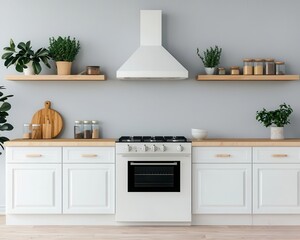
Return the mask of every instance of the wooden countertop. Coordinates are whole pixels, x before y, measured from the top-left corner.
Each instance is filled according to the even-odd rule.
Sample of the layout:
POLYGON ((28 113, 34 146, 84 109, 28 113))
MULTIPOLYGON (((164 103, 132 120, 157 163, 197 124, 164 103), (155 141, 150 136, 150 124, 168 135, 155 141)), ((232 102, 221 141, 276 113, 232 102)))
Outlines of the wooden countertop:
POLYGON ((116 139, 27 139, 29 140, 21 139, 16 139, 14 140, 8 141, 3 144, 7 147, 114 147, 116 139))
MULTIPOLYGON (((27 140, 23 139, 15 139, 4 143, 6 147, 62 147, 114 147, 116 139, 37 139, 35 140, 31 139, 27 140)), ((245 139, 247 138, 241 139, 235 138, 231 139, 226 138, 222 139, 214 139, 196 140, 192 140, 192 146, 195 147, 300 147, 300 139, 286 139, 282 140, 258 139, 245 139)))
POLYGON ((193 140, 192 142, 192 146, 195 147, 300 147, 300 139, 288 139, 280 140, 260 139, 262 138, 257 139, 253 138, 254 139, 236 139, 238 138, 230 139, 225 138, 223 139, 215 139, 193 140))

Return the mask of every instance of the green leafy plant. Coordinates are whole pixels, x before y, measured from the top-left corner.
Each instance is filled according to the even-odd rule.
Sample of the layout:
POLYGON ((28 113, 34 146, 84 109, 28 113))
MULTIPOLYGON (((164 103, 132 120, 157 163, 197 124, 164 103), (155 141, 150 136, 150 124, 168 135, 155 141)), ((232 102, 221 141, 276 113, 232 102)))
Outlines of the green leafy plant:
POLYGON ((73 62, 80 49, 80 43, 75 38, 71 39, 70 36, 64 38, 60 36, 56 39, 54 37, 50 38, 49 39, 50 44, 49 49, 50 57, 55 61, 64 61, 73 62))
MULTIPOLYGON (((7 116, 9 116, 8 112, 11 108, 11 106, 7 101, 8 98, 13 97, 13 95, 9 95, 3 96, 4 95, 1 90, 6 88, 2 87, 4 86, 0 86, 0 103, 2 103, 0 107, 0 131, 10 131, 14 128, 13 127, 10 123, 7 123, 7 116)), ((4 142, 10 140, 6 137, 2 136, 0 136, 0 145, 2 149, 4 149, 3 144, 4 142)))
POLYGON ((290 120, 289 117, 293 111, 293 110, 290 105, 288 105, 284 103, 279 106, 279 109, 277 109, 273 111, 267 111, 264 107, 263 110, 259 111, 256 112, 256 120, 257 120, 262 123, 265 127, 270 127, 268 126, 274 125, 278 127, 284 127, 284 125, 290 124, 290 120))
POLYGON ((202 61, 205 67, 209 68, 213 68, 217 66, 220 62, 221 52, 222 54, 222 48, 220 48, 217 46, 216 46, 213 48, 211 47, 202 53, 205 55, 201 56, 199 48, 197 48, 197 54, 202 61))
POLYGON ((39 74, 40 73, 42 69, 40 64, 41 60, 48 68, 50 68, 50 64, 48 62, 49 57, 49 53, 47 49, 43 48, 38 49, 35 53, 32 49, 31 42, 31 41, 24 42, 20 42, 17 46, 17 50, 15 44, 13 40, 11 38, 10 42, 10 46, 4 48, 5 52, 2 56, 2 59, 5 60, 4 64, 7 68, 12 65, 15 64, 15 69, 19 72, 23 72, 23 70, 27 68, 26 64, 28 64, 31 60, 32 62, 33 69, 35 74, 39 74))

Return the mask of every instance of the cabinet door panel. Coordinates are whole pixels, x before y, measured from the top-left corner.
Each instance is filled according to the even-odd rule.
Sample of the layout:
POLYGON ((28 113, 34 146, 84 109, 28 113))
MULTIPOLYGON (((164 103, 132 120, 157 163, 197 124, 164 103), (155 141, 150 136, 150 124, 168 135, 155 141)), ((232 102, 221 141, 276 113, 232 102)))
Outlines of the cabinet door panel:
POLYGON ((61 185, 62 185, 61 176, 61 164, 7 164, 7 213, 18 214, 58 214, 62 212, 61 185))
POLYGON ((299 199, 300 189, 299 180, 300 168, 300 164, 254 164, 253 171, 254 186, 253 193, 254 209, 254 213, 264 213, 268 214, 277 213, 284 213, 288 214, 293 213, 300 213, 300 206, 299 199))
POLYGON ((64 164, 64 196, 63 213, 73 213, 92 214, 109 213, 113 215, 115 206, 114 195, 114 164, 64 164))
POLYGON ((195 214, 199 213, 214 214, 230 213, 234 214, 243 213, 251 213, 251 164, 193 164, 193 213, 195 214))

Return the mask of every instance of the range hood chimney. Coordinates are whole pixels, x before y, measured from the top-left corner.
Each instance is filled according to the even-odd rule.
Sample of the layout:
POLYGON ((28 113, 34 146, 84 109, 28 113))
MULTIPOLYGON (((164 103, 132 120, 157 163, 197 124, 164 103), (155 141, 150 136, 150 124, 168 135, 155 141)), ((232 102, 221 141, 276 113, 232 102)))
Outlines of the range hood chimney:
POLYGON ((162 79, 179 80, 188 78, 188 71, 165 49, 162 45, 162 10, 140 10, 140 46, 125 63, 121 66, 117 72, 117 78, 125 80, 136 79, 149 79, 158 80, 162 79))

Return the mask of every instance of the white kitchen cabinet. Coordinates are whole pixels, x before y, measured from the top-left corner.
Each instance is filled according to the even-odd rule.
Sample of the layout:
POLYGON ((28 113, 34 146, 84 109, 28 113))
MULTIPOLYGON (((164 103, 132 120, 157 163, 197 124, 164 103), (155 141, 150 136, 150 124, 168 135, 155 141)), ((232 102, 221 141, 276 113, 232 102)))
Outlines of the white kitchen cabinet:
POLYGON ((115 211, 115 164, 63 164, 63 213, 68 214, 113 214, 115 211))
POLYGON ((251 214, 251 164, 193 164, 193 214, 251 214))
POLYGON ((300 164, 253 164, 253 212, 257 214, 300 214, 300 178, 300 164))
POLYGON ((62 173, 61 164, 7 164, 6 176, 7 186, 6 192, 7 202, 7 214, 58 214, 62 213, 62 173))

